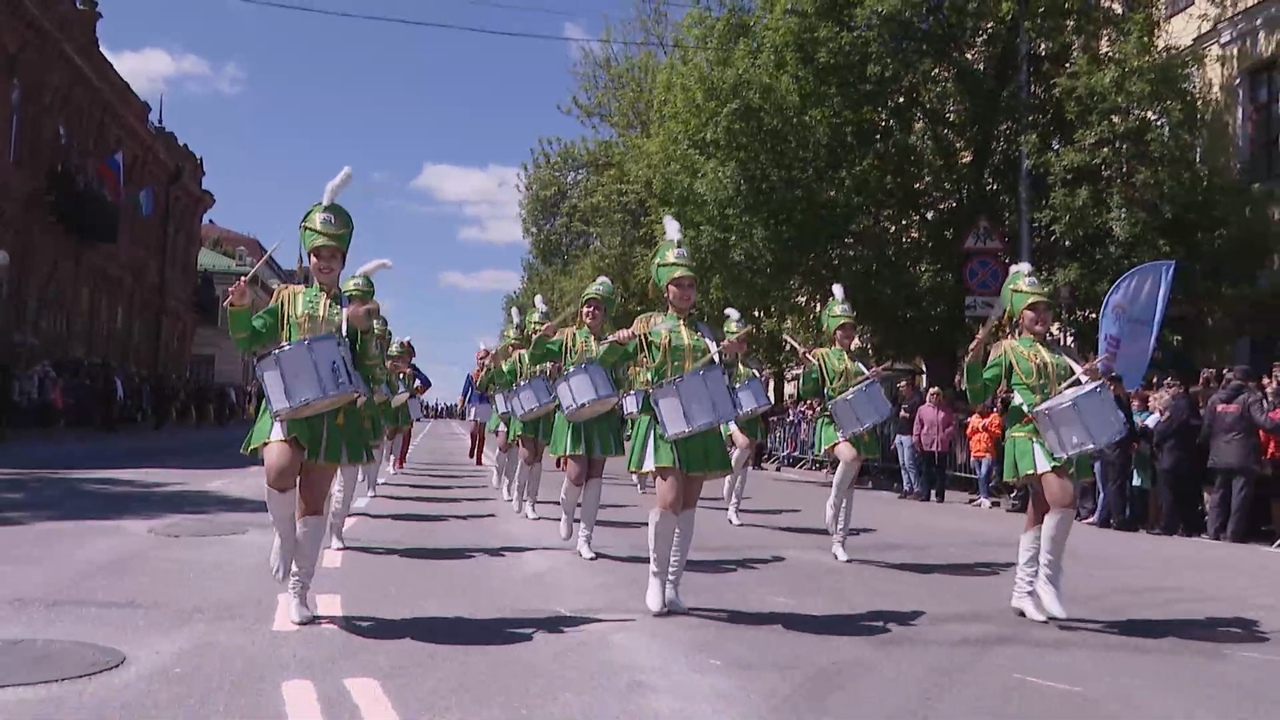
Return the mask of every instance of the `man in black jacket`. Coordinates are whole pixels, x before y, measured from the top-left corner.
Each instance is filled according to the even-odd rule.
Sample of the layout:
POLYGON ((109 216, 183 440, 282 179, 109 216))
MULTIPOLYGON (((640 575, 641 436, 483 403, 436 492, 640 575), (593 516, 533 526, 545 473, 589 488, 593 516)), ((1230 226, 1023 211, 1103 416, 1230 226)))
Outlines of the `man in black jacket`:
POLYGON ((1112 374, 1107 380, 1116 403, 1125 420, 1126 431, 1123 437, 1102 449, 1098 454, 1103 476, 1100 481, 1105 483, 1105 494, 1106 512, 1100 510, 1097 527, 1129 532, 1137 530, 1137 525, 1128 515, 1128 498, 1133 476, 1133 458, 1138 435, 1128 394, 1124 389, 1122 377, 1112 374))
POLYGON ((1198 534, 1201 523, 1196 444, 1200 432, 1201 420, 1199 410, 1186 391, 1181 381, 1170 377, 1163 385, 1169 397, 1167 406, 1160 408, 1159 419, 1152 431, 1152 443, 1156 472, 1156 490, 1161 510, 1161 522, 1154 534, 1167 535, 1179 534, 1187 538, 1198 534))
POLYGON ((1205 408, 1199 442, 1209 445, 1208 468, 1214 484, 1213 498, 1209 512, 1208 539, 1218 540, 1225 534, 1230 542, 1244 542, 1248 531, 1250 506, 1261 461, 1260 429, 1270 432, 1280 429, 1280 422, 1267 417, 1262 398, 1255 386, 1256 376, 1248 365, 1234 368, 1232 379, 1210 398, 1205 408))

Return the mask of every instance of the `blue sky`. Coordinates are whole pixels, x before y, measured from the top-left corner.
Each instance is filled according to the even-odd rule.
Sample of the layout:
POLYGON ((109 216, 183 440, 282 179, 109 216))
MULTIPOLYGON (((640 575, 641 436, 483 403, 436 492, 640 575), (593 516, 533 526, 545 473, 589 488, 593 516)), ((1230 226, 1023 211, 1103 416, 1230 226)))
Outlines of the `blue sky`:
MULTIPOLYGON (((319 200, 325 184, 346 164, 354 168, 355 180, 339 201, 352 212, 357 227, 347 271, 373 258, 388 257, 396 266, 376 276, 379 298, 396 336, 412 335, 421 366, 434 381, 433 397, 454 401, 481 338, 495 340, 501 324, 501 295, 517 285, 524 245, 519 231, 517 170, 541 135, 578 134, 578 125, 558 112, 556 104, 569 97, 574 43, 511 38, 329 18, 245 4, 238 1, 110 0, 101 4, 100 43, 124 78, 156 109, 164 92, 164 123, 205 160, 207 186, 218 199, 208 217, 223 226, 259 237, 268 246, 284 240, 276 258, 288 267, 296 262, 297 224, 308 207, 319 200)), ((626 10, 628 0, 285 0, 315 7, 528 32, 591 38, 601 31, 604 13, 626 10), (540 8, 542 12, 497 8, 493 4, 540 8)))

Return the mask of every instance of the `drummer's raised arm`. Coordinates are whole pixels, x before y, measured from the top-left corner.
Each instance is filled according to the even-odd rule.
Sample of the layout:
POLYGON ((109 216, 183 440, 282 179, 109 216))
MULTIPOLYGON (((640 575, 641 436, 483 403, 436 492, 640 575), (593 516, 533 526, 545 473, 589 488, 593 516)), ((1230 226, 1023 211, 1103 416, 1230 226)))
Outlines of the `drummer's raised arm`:
POLYGON ((823 399, 823 385, 819 366, 815 353, 809 353, 814 361, 806 363, 801 373, 798 384, 797 393, 802 399, 823 399))
POLYGON ((279 344, 282 339, 281 315, 294 296, 294 290, 301 286, 281 286, 276 289, 270 302, 265 308, 255 314, 251 306, 229 306, 227 310, 228 326, 231 339, 240 351, 248 353, 279 344))
POLYGON ((639 335, 630 330, 616 332, 615 334, 620 339, 610 341, 603 344, 596 360, 602 367, 612 367, 634 361, 638 357, 640 345, 639 335))
POLYGON ((539 365, 558 361, 562 358, 566 339, 564 333, 559 333, 551 337, 539 333, 534 335, 529 348, 525 351, 531 365, 539 365))
POLYGON ((964 387, 971 405, 980 405, 985 403, 997 392, 1005 375, 1005 345, 1003 341, 994 347, 985 363, 978 358, 966 359, 964 363, 964 387))

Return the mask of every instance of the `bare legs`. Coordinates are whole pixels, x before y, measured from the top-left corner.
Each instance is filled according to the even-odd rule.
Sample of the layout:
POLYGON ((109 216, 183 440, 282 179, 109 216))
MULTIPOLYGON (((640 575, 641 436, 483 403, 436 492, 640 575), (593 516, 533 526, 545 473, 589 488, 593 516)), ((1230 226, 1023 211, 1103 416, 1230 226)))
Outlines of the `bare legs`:
POLYGON ((288 581, 291 619, 295 624, 307 624, 315 619, 308 605, 308 594, 319 557, 325 529, 325 508, 336 466, 305 461, 303 449, 294 441, 267 443, 262 449, 266 474, 266 501, 275 534, 270 559, 272 574, 280 582, 288 581))
POLYGON ((532 436, 521 436, 519 440, 520 450, 520 465, 517 471, 512 501, 514 513, 523 512, 529 520, 539 520, 536 510, 536 506, 542 471, 542 462, 545 445, 532 436))
POLYGON ((562 515, 559 528, 561 538, 566 541, 572 539, 574 515, 580 496, 582 505, 581 520, 577 545, 578 554, 585 560, 595 560, 597 556, 591 545, 602 492, 602 477, 606 458, 575 455, 565 457, 565 480, 562 486, 560 500, 562 515))

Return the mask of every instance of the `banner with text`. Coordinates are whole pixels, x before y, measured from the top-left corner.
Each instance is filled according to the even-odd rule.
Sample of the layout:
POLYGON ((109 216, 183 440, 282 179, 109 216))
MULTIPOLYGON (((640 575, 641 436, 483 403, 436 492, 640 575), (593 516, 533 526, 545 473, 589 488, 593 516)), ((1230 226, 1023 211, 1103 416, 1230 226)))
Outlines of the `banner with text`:
POLYGON ((1118 280, 1106 295, 1101 310, 1099 330, 1098 356, 1108 355, 1102 366, 1121 375, 1126 390, 1133 391, 1141 385, 1148 368, 1165 313, 1174 275, 1175 261, 1155 261, 1133 268, 1118 280))

